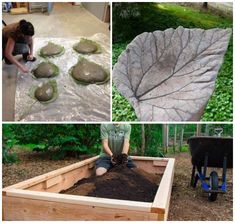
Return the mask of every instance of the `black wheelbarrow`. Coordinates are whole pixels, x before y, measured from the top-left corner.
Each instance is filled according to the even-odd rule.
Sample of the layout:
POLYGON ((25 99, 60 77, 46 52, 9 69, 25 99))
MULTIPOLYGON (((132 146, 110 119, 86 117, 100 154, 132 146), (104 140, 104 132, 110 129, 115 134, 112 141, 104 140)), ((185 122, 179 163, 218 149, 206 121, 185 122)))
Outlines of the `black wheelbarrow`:
POLYGON ((191 179, 191 186, 196 189, 197 184, 199 179, 200 180, 203 191, 207 192, 209 201, 216 201, 218 193, 226 193, 227 189, 226 182, 226 172, 227 168, 233 168, 233 138, 217 137, 206 137, 201 136, 199 137, 192 137, 188 139, 188 142, 192 158, 192 166, 193 164, 191 179), (222 168, 222 177, 220 180, 217 172, 213 170, 207 178, 207 167, 222 168))

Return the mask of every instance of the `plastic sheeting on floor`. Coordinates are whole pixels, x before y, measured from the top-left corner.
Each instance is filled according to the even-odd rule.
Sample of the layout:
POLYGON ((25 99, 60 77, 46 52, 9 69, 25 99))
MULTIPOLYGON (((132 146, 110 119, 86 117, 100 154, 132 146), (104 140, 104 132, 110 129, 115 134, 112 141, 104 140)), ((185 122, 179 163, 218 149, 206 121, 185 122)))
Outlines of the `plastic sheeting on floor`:
POLYGON ((15 120, 18 121, 110 121, 110 82, 100 85, 93 84, 87 85, 83 85, 77 84, 69 74, 69 69, 77 63, 79 56, 85 57, 87 59, 101 65, 108 70, 110 70, 110 49, 109 38, 103 34, 97 34, 91 37, 80 37, 71 39, 59 38, 35 38, 34 43, 34 51, 38 61, 33 62, 27 62, 26 66, 30 67, 31 70, 36 67, 41 62, 46 60, 38 55, 39 50, 50 41, 57 44, 64 46, 66 52, 61 56, 48 59, 60 68, 60 74, 56 77, 52 79, 57 81, 58 95, 57 101, 47 104, 42 104, 36 101, 29 96, 30 88, 48 80, 49 79, 37 79, 33 78, 32 73, 28 74, 18 73, 15 101, 15 120), (102 48, 102 54, 84 55, 79 54, 73 50, 72 46, 82 38, 85 38, 93 40, 100 44, 102 48))

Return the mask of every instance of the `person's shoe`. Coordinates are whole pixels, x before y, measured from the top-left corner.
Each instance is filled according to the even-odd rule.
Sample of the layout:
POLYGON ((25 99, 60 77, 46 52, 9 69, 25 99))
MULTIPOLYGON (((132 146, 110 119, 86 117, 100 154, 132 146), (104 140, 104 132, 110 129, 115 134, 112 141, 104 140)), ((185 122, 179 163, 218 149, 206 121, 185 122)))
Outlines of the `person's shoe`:
POLYGON ((28 61, 33 62, 37 60, 36 56, 35 58, 34 56, 32 60, 28 60, 27 58, 26 63, 28 61))

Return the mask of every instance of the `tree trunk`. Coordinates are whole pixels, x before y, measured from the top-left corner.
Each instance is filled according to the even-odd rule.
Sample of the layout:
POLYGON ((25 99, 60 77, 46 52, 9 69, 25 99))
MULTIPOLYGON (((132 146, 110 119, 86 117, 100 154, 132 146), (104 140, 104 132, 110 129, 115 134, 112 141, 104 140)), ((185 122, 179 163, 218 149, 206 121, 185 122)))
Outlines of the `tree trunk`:
POLYGON ((209 126, 210 125, 206 124, 205 131, 205 135, 208 136, 209 136, 209 126))
POLYGON ((173 147, 173 151, 175 154, 175 150, 177 138, 177 126, 175 123, 174 128, 174 134, 173 147))
POLYGON ((168 141, 168 124, 163 124, 163 129, 162 127, 163 131, 163 135, 162 133, 163 137, 163 149, 164 153, 167 153, 168 141))
POLYGON ((201 124, 197 124, 197 129, 196 136, 201 136, 201 124))
POLYGON ((169 126, 170 125, 166 124, 166 154, 168 152, 169 142, 169 126))
POLYGON ((184 125, 182 125, 180 137, 179 152, 180 150, 180 153, 183 145, 184 128, 184 125))
POLYGON ((145 152, 145 128, 144 124, 141 124, 141 134, 142 138, 141 151, 141 155, 144 156, 145 152))

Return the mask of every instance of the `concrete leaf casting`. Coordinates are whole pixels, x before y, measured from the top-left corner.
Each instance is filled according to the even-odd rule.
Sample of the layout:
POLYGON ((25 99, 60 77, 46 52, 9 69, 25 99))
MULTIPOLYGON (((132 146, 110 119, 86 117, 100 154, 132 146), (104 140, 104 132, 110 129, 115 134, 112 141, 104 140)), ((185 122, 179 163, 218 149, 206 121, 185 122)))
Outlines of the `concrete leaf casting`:
POLYGON ((56 100, 58 96, 57 84, 55 80, 50 80, 46 82, 42 82, 38 85, 33 86, 30 88, 29 95, 30 97, 43 104, 47 104, 52 102, 56 100))
POLYGON ((100 65, 81 57, 78 61, 78 63, 72 67, 70 68, 69 73, 74 80, 79 84, 85 84, 83 85, 94 84, 102 84, 106 83, 109 79, 109 72, 100 65))
POLYGON ((82 38, 79 42, 74 45, 73 48, 76 52, 83 54, 98 54, 102 52, 102 49, 100 45, 94 41, 88 39, 82 38))
POLYGON ((64 52, 65 51, 64 47, 54 43, 50 42, 48 42, 48 44, 41 48, 39 54, 40 56, 45 58, 46 57, 54 57, 61 56, 64 52))
POLYGON ((56 76, 59 75, 59 67, 49 61, 45 61, 38 64, 36 68, 32 70, 32 73, 35 78, 51 78, 56 76))
POLYGON ((118 90, 123 96, 127 98, 134 108, 138 119, 142 121, 195 121, 199 120, 208 101, 214 90, 216 77, 220 67, 223 61, 223 57, 226 51, 231 33, 231 29, 218 29, 220 28, 206 30, 200 29, 190 29, 179 27, 176 29, 168 29, 164 31, 156 31, 152 33, 143 33, 139 35, 129 44, 124 52, 119 56, 118 61, 115 65, 113 71, 113 80, 118 90))

